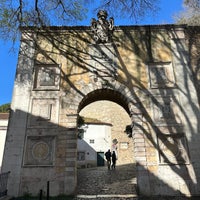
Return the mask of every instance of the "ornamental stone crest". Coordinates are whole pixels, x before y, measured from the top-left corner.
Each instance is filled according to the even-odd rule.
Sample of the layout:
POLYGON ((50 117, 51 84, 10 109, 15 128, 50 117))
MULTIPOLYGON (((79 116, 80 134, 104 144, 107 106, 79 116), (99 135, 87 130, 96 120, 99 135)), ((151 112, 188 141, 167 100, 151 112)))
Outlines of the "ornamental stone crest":
POLYGON ((103 10, 99 10, 98 15, 97 13, 98 20, 92 18, 91 23, 91 28, 94 34, 94 38, 97 43, 103 43, 110 42, 111 39, 114 26, 114 19, 111 17, 108 21, 107 19, 107 15, 108 17, 107 11, 103 10))

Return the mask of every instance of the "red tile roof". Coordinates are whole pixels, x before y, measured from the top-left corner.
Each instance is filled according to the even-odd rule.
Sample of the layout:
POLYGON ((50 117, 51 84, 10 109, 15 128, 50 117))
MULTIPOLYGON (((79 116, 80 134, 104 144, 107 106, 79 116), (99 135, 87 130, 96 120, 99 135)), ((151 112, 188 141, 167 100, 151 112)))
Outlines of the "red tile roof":
POLYGON ((9 117, 9 113, 0 113, 0 120, 8 120, 9 117))

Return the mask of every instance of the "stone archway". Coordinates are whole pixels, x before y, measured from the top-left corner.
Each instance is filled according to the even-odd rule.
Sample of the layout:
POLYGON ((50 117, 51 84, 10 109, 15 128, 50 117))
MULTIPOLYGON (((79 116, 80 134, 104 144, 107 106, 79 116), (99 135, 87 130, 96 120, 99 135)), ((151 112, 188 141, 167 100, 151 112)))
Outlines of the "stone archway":
MULTIPOLYGON (((129 116, 131 120, 132 131, 134 147, 134 159, 136 163, 138 162, 145 165, 148 163, 144 162, 146 159, 146 154, 143 152, 146 152, 145 147, 145 140, 143 134, 143 133, 140 128, 140 126, 142 123, 143 118, 141 109, 139 108, 140 102, 136 102, 134 96, 127 87, 122 84, 115 82, 114 86, 117 86, 115 90, 112 88, 104 88, 91 91, 89 91, 81 101, 78 107, 78 113, 79 113, 81 109, 82 109, 89 104, 96 101, 103 100, 107 100, 112 101, 116 103, 122 107, 126 111, 129 116)), ((88 89, 86 86, 85 90, 88 91, 88 89)))
POLYGON ((116 103, 123 107, 129 115, 131 119, 132 133, 133 144, 134 150, 134 159, 136 164, 137 170, 137 190, 141 193, 147 195, 151 194, 150 187, 149 172, 146 167, 150 161, 149 162, 149 157, 155 159, 155 153, 153 153, 156 149, 152 150, 151 144, 147 143, 147 137, 148 127, 146 130, 144 123, 145 122, 142 111, 143 110, 141 104, 140 100, 145 99, 145 95, 141 93, 138 97, 133 89, 131 92, 127 87, 120 83, 115 81, 112 88, 103 88, 91 91, 86 86, 85 91, 89 91, 81 101, 78 107, 78 112, 84 107, 89 104, 95 101, 100 100, 111 100, 116 103), (148 151, 153 151, 151 153, 148 151))
POLYGON ((144 26, 116 27, 111 42, 105 38, 97 38, 97 44, 92 37, 91 29, 87 27, 48 27, 38 31, 36 36, 31 27, 22 28, 22 37, 13 97, 11 117, 10 117, 2 168, 2 172, 11 171, 8 183, 8 194, 12 196, 22 195, 29 192, 36 195, 40 189, 45 188, 46 181, 50 180, 53 189, 51 195, 66 194, 74 194, 77 183, 76 159, 77 147, 77 120, 80 110, 93 101, 102 100, 112 100, 124 108, 131 118, 135 158, 137 165, 138 188, 141 195, 162 195, 199 194, 198 187, 198 166, 191 164, 200 162, 196 153, 199 148, 198 140, 199 136, 198 121, 199 117, 196 94, 190 74, 188 55, 188 51, 184 34, 185 28, 181 26, 144 26), (189 156, 189 148, 191 156, 191 161, 189 156))
MULTIPOLYGON (((77 178, 78 178, 77 189, 77 194, 86 194, 95 195, 93 194, 106 195, 126 195, 128 194, 132 196, 136 195, 135 186, 136 188, 136 170, 135 165, 134 152, 133 139, 128 137, 128 135, 124 131, 127 125, 132 125, 129 109, 124 96, 118 92, 113 90, 103 88, 105 89, 90 92, 80 103, 80 113, 84 116, 93 117, 96 119, 100 119, 100 121, 111 123, 114 127, 112 126, 111 135, 118 140, 117 149, 118 157, 116 171, 112 171, 108 172, 106 165, 103 170, 102 168, 99 169, 94 166, 90 170, 90 166, 88 169, 78 169, 77 178), (113 133, 112 131, 116 131, 116 127, 120 128, 120 122, 123 126, 123 129, 120 129, 117 133, 113 133), (114 112, 109 115, 104 110, 106 108, 108 113, 108 111, 114 112), (120 115, 112 118, 114 119, 110 119, 110 115, 120 115), (89 112, 85 115, 81 112, 85 109, 85 113, 89 112), (94 186, 89 190, 91 184, 94 186), (91 112, 98 112, 100 116, 96 113, 91 112), (122 120, 126 120, 123 124, 122 120), (95 181, 95 185, 91 183, 95 181), (105 120, 105 114, 107 116, 105 120), (118 120, 115 122, 112 120, 118 120), (104 178, 100 178, 101 175, 104 178), (126 181, 129 184, 125 184, 126 181), (114 123, 118 123, 117 125, 114 123), (109 191, 105 191, 109 189, 109 191), (100 109, 97 108, 100 107, 100 109)), ((107 146, 105 150, 106 151, 111 146, 107 146)), ((100 148, 103 149, 103 143, 100 148)))
POLYGON ((118 147, 119 151, 117 151, 118 155, 118 164, 123 162, 122 154, 121 156, 119 147, 123 145, 127 145, 124 149, 124 156, 126 157, 127 161, 129 156, 131 161, 134 157, 134 155, 125 155, 129 152, 125 149, 131 149, 130 151, 133 152, 132 139, 128 137, 128 136, 125 132, 126 126, 131 126, 132 122, 129 114, 128 107, 124 101, 121 94, 117 92, 110 89, 103 89, 101 90, 97 90, 90 93, 81 101, 79 109, 80 109, 79 115, 85 118, 88 124, 97 124, 95 125, 102 124, 107 124, 110 128, 111 135, 109 140, 111 140, 103 150, 105 154, 106 149, 112 149, 112 141, 114 140, 118 141, 118 147), (130 147, 128 148, 128 143, 130 143, 129 145, 130 147))
POLYGON ((108 88, 101 88, 103 89, 99 89, 89 92, 81 101, 78 108, 78 112, 84 107, 89 104, 95 101, 104 100, 109 100, 114 102, 118 104, 124 108, 129 115, 130 113, 127 100, 126 101, 127 96, 126 98, 123 93, 119 93, 121 92, 119 89, 119 91, 108 88))

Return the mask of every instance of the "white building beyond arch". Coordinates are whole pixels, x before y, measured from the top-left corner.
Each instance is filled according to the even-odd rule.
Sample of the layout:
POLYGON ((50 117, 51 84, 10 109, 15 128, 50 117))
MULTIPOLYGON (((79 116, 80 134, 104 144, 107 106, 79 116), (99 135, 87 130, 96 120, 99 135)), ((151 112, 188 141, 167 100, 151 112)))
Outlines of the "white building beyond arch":
POLYGON ((8 123, 9 113, 0 113, 0 171, 1 173, 1 168, 3 157, 4 148, 6 137, 8 123))

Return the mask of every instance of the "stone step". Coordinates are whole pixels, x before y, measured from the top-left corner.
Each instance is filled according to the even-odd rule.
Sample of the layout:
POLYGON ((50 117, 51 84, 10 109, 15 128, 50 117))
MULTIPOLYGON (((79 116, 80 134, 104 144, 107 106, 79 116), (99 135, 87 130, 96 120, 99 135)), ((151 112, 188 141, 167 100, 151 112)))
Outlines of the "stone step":
POLYGON ((94 200, 92 199, 97 200, 116 200, 114 199, 119 200, 136 200, 138 199, 137 195, 131 194, 122 194, 124 195, 115 194, 99 195, 101 194, 97 195, 99 194, 95 195, 77 195, 75 198, 75 200, 83 200, 87 199, 94 200))
POLYGON ((9 196, 2 196, 4 197, 0 197, 0 200, 8 200, 12 198, 9 196))

